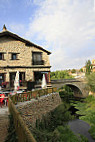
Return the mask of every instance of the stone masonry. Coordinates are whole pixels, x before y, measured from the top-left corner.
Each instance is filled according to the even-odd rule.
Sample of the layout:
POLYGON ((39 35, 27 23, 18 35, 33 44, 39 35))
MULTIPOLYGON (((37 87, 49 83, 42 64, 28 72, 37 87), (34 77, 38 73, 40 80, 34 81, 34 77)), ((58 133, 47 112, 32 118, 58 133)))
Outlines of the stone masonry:
POLYGON ((42 116, 45 115, 56 108, 56 107, 62 103, 61 99, 59 95, 59 93, 54 93, 38 98, 38 100, 33 100, 32 98, 31 102, 27 102, 27 103, 25 102, 24 104, 22 103, 19 104, 18 102, 17 108, 20 112, 20 115, 21 113, 23 119, 27 125, 32 125, 34 128, 36 120, 39 119, 41 120, 42 116))

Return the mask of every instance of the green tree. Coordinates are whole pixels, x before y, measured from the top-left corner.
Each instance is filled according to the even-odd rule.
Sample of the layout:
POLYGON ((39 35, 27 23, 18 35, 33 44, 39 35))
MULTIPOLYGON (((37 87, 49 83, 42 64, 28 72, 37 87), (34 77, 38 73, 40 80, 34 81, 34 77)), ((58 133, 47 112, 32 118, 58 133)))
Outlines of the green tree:
POLYGON ((76 73, 76 69, 72 69, 71 71, 72 73, 76 73))
POLYGON ((63 70, 59 71, 51 72, 51 79, 68 79, 72 78, 71 74, 70 76, 67 70, 63 70))
POLYGON ((89 83, 87 83, 89 87, 92 92, 95 92, 95 72, 91 73, 91 74, 86 76, 87 78, 87 82, 89 83))
POLYGON ((83 72, 83 69, 81 67, 80 72, 83 72))
POLYGON ((72 90, 69 86, 65 85, 63 87, 59 89, 59 94, 63 101, 70 102, 70 98, 71 100, 74 96, 74 94, 72 90))
POLYGON ((90 74, 92 69, 92 65, 90 60, 88 60, 88 62, 87 60, 85 64, 86 70, 86 74, 90 74))

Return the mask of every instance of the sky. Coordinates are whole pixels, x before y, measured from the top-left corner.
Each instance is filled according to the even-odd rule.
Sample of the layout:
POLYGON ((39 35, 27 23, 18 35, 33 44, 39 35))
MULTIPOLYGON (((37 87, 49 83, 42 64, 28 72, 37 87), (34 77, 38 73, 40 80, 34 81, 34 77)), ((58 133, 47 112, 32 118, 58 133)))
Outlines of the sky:
POLYGON ((52 53, 50 56, 51 71, 59 70, 74 69, 72 68, 78 69, 82 68, 85 64, 86 61, 90 59, 90 60, 95 59, 95 0, 0 0, 0 31, 2 31, 2 28, 4 24, 6 25, 7 29, 8 30, 36 44, 41 46, 52 53))

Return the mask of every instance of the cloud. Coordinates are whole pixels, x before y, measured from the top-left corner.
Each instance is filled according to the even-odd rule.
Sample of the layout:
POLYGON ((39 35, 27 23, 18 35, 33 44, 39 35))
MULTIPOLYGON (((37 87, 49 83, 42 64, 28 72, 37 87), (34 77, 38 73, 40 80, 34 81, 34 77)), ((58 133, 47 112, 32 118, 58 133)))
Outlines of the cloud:
POLYGON ((45 43, 46 47, 47 47, 49 48, 47 49, 52 51, 51 60, 52 70, 59 69, 72 68, 81 67, 85 64, 85 60, 89 57, 91 58, 94 57, 94 51, 95 43, 92 41, 95 40, 95 13, 94 0, 44 0, 34 0, 33 2, 37 5, 39 5, 39 7, 36 11, 34 16, 34 20, 33 21, 30 17, 29 29, 26 33, 26 37, 30 38, 31 40, 35 37, 39 42, 43 40, 45 43), (92 52, 88 54, 83 53, 84 51, 88 52, 89 48, 92 52))
POLYGON ((10 31, 11 31, 17 34, 20 33, 21 36, 22 34, 22 37, 25 31, 25 25, 24 24, 16 23, 11 23, 9 26, 10 31))

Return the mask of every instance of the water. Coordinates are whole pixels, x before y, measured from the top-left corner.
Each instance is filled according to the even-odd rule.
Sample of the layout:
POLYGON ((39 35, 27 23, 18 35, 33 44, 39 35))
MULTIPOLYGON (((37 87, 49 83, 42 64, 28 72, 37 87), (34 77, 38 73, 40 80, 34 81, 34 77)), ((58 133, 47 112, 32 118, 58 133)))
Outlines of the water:
POLYGON ((69 125, 71 130, 77 135, 77 134, 81 134, 86 137, 88 138, 89 142, 95 142, 95 139, 94 141, 88 132, 89 128, 90 130, 90 125, 87 123, 81 120, 77 119, 76 119, 72 121, 69 121, 68 125, 69 125))
POLYGON ((95 142, 95 140, 93 140, 88 131, 90 129, 90 125, 87 123, 83 121, 78 119, 80 115, 76 114, 76 110, 77 111, 79 110, 77 109, 73 106, 70 106, 72 107, 68 110, 71 111, 72 116, 73 115, 75 115, 76 119, 68 122, 68 124, 70 127, 70 128, 76 135, 81 134, 86 137, 88 138, 89 142, 95 142))

